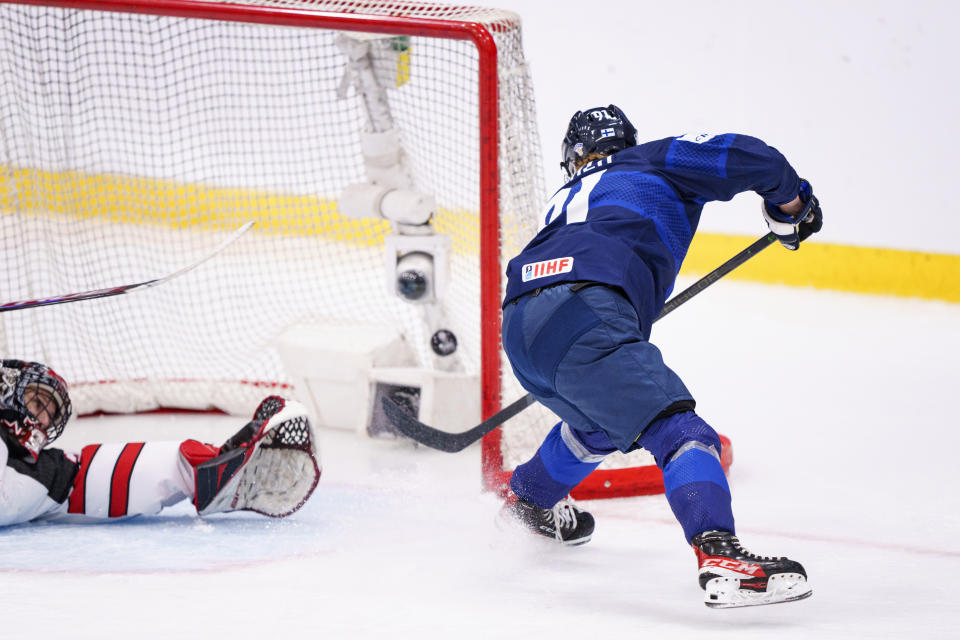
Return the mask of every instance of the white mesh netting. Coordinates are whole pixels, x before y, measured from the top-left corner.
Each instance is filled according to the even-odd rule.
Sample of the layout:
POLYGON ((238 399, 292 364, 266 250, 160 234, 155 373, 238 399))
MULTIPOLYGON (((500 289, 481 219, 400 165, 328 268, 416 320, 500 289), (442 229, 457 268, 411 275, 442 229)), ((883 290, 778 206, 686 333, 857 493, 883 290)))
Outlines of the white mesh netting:
MULTIPOLYGON (((347 185, 366 180, 359 136, 370 125, 361 95, 343 79, 348 60, 336 42, 337 30, 95 10, 93 1, 86 10, 0 3, 0 270, 4 275, 1 303, 137 282, 163 276, 200 256, 248 219, 258 225, 221 255, 190 274, 140 294, 0 314, 0 351, 6 356, 47 362, 70 382, 77 412, 148 410, 156 407, 217 408, 246 415, 275 386, 289 383, 272 341, 288 326, 309 320, 382 322, 399 327, 423 366, 430 366, 429 337, 422 311, 388 292, 382 247, 391 224, 381 219, 347 219, 337 212, 337 197, 347 185)), ((433 37, 381 35, 371 41, 371 59, 386 95, 416 189, 437 199, 434 231, 451 236, 451 278, 443 306, 466 372, 479 372, 481 346, 479 229, 480 225, 478 54, 473 42, 433 37)), ((532 87, 523 56, 519 18, 501 10, 408 2, 314 2, 257 0, 243 5, 328 13, 415 17, 484 23, 498 50, 500 269, 534 234, 544 193, 532 87)), ((505 461, 509 468, 526 458, 553 421, 548 412, 534 406, 504 429, 505 461)), ((523 394, 503 359, 503 400, 508 403, 523 394)))

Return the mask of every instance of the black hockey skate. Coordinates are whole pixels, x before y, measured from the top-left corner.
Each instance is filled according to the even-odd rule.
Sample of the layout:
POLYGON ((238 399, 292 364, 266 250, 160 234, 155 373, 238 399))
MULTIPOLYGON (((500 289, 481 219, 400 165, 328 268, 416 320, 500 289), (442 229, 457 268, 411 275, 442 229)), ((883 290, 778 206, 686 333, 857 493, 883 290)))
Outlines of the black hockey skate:
POLYGON ((735 535, 725 531, 708 531, 699 534, 692 539, 691 543, 696 553, 699 567, 699 584, 706 592, 705 605, 714 608, 727 608, 771 604, 805 599, 813 593, 807 583, 805 570, 800 563, 784 557, 777 558, 757 556, 744 549, 735 535))
POLYGON ((562 544, 572 546, 583 544, 590 541, 596 522, 591 514, 574 505, 572 500, 568 499, 560 501, 552 508, 541 508, 527 501, 511 496, 500 512, 501 522, 519 524, 533 532, 545 537, 553 539, 562 544))

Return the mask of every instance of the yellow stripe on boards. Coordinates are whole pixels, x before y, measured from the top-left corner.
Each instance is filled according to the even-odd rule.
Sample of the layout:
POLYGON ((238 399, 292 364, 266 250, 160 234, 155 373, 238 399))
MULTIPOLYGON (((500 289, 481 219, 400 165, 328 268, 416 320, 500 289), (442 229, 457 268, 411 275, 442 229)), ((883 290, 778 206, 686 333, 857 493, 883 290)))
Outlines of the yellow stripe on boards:
POLYGON ((319 196, 287 194, 247 188, 220 187, 135 176, 29 169, 8 169, 0 166, 0 213, 14 211, 28 214, 76 216, 82 219, 101 219, 111 222, 129 224, 147 224, 176 229, 219 230, 235 228, 238 220, 258 220, 257 232, 296 236, 319 236, 366 246, 382 245, 384 235, 390 231, 389 222, 379 219, 351 219, 338 214, 336 201, 319 196))
MULTIPOLYGON (((315 236, 365 246, 380 246, 391 225, 383 219, 351 219, 338 214, 336 200, 319 196, 287 194, 249 188, 221 187, 136 176, 0 167, 0 215, 10 212, 41 215, 72 215, 84 219, 95 218, 126 224, 149 224, 167 228, 209 230, 234 230, 238 221, 257 220, 257 232, 295 236, 315 236)), ((795 253, 774 244, 728 275, 733 279, 863 293, 912 297, 960 302, 960 256, 827 244, 807 240, 795 253)), ((749 245, 757 238, 701 232, 695 236, 681 273, 703 276, 749 245)), ((453 253, 460 255, 478 254, 479 215, 465 209, 439 209, 433 223, 435 231, 451 235, 453 253)), ((522 247, 517 246, 509 252, 517 253, 522 247)))
MULTIPOLYGON (((727 276, 739 280, 820 288, 851 292, 912 297, 960 302, 960 255, 937 254, 819 243, 808 240, 796 251, 790 251, 777 244, 772 245, 727 276)), ((686 275, 704 275, 752 243, 757 238, 709 233, 697 233, 680 272, 686 275)))
POLYGON ((405 50, 398 53, 397 58, 397 71, 396 86, 400 87, 407 83, 410 79, 410 54, 409 50, 405 50))
MULTIPOLYGON (((353 219, 338 214, 336 200, 319 196, 289 194, 246 188, 222 187, 116 174, 97 174, 72 171, 44 171, 36 169, 11 169, 0 166, 0 213, 18 212, 33 215, 75 216, 85 220, 95 218, 122 224, 149 224, 166 228, 206 230, 233 230, 239 221, 257 220, 257 232, 293 236, 322 236, 327 239, 367 246, 380 246, 391 229, 389 221, 377 218, 353 219)), ((439 233, 446 233, 452 237, 452 251, 459 255, 478 255, 479 215, 464 209, 439 208, 433 220, 433 227, 439 233)))

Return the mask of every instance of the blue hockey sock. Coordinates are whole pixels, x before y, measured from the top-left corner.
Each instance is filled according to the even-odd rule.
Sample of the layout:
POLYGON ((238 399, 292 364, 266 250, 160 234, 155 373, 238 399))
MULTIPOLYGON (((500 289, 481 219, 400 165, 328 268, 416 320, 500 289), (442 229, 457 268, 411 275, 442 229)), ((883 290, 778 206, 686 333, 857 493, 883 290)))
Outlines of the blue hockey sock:
POLYGON ((725 530, 735 534, 730 491, 720 462, 721 442, 715 431, 694 411, 683 411, 654 420, 641 434, 636 442, 654 455, 658 466, 662 469, 666 497, 688 540, 700 532, 708 530, 725 530))
POLYGON ((615 450, 606 435, 601 432, 586 434, 576 432, 559 422, 549 433, 531 460, 518 466, 514 471, 510 479, 511 488, 517 496, 542 508, 551 508, 564 497, 596 468, 607 454, 615 450))
POLYGON ((697 448, 690 448, 672 459, 663 469, 665 493, 672 510, 680 523, 688 542, 698 533, 710 530, 722 530, 735 533, 730 491, 720 462, 712 452, 697 448))

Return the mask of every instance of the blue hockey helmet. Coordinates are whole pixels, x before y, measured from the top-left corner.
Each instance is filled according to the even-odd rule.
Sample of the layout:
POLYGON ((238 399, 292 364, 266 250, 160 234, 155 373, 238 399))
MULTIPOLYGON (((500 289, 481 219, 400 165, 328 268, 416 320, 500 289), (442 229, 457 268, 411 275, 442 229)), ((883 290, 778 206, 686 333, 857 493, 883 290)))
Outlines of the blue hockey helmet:
POLYGON ((571 119, 561 146, 561 167, 569 179, 576 171, 577 162, 593 153, 607 155, 637 144, 636 130, 621 109, 612 104, 605 107, 596 107, 575 113, 571 119))

